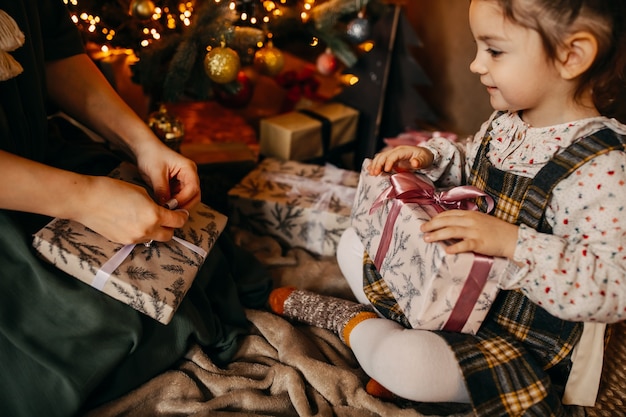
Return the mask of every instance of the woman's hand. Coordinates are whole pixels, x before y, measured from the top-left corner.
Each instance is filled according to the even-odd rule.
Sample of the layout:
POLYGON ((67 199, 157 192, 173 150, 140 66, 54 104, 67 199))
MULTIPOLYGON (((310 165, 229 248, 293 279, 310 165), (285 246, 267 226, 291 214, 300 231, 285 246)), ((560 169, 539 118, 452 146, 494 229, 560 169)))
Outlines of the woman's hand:
POLYGON ((189 209, 201 201, 200 187, 196 164, 192 161, 167 147, 155 138, 152 142, 146 141, 137 156, 137 165, 143 177, 152 188, 158 203, 163 204, 174 197, 178 203, 178 208, 189 209))
POLYGON ((188 213, 184 210, 171 210, 156 203, 144 188, 124 181, 107 177, 95 177, 85 176, 85 188, 79 199, 80 203, 73 212, 71 218, 79 222, 112 241, 124 244, 141 243, 152 240, 159 241, 170 241, 176 229, 182 227, 188 219, 188 213))
POLYGON ((369 174, 376 176, 383 172, 390 172, 395 169, 398 170, 422 169, 430 167, 433 164, 434 156, 431 151, 425 148, 416 146, 404 145, 392 148, 381 152, 374 156, 368 168, 369 174))
POLYGON ((425 233, 424 238, 425 242, 432 242, 448 240, 456 240, 456 242, 446 247, 446 253, 453 254, 467 252, 473 252, 489 256, 504 257, 513 260, 514 253, 516 246, 519 227, 497 218, 491 215, 476 211, 457 210, 443 211, 421 226, 421 231, 425 233))

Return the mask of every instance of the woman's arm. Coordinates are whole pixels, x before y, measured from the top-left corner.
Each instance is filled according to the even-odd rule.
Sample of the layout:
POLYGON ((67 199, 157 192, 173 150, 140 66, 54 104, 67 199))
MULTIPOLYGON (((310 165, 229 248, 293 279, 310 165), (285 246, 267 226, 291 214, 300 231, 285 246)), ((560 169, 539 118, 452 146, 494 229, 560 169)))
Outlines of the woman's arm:
POLYGON ((196 166, 192 161, 173 151, 159 141, 147 125, 119 96, 87 55, 81 54, 65 59, 49 62, 46 67, 46 77, 50 98, 67 114, 99 134, 108 141, 128 151, 131 157, 135 159, 141 172, 153 188, 157 197, 161 203, 173 197, 177 199, 182 208, 190 207, 200 202, 200 190, 196 166))
POLYGON ((172 211, 157 205, 143 188, 113 178, 88 176, 52 167, 2 151, 0 151, 0 170, 3 179, 0 183, 0 208, 33 213, 75 220, 113 241, 126 244, 144 242, 152 239, 162 241, 170 240, 175 229, 183 226, 188 216, 183 212, 172 211))

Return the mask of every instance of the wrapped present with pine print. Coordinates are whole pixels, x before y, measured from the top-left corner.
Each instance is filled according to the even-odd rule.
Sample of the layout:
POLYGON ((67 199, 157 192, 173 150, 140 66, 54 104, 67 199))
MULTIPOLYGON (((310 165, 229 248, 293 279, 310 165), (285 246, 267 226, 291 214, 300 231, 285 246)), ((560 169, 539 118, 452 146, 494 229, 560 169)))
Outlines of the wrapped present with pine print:
POLYGON ((272 236, 288 247, 299 247, 321 256, 334 256, 340 236, 350 223, 350 214, 358 180, 358 173, 338 168, 330 164, 322 165, 310 164, 294 161, 284 161, 273 158, 266 158, 234 187, 228 192, 229 208, 229 218, 232 225, 258 233, 272 236))
POLYGON ((363 288, 368 298, 385 315, 410 328, 430 330, 443 330, 474 334, 478 331, 498 292, 498 277, 503 274, 508 264, 508 259, 487 256, 471 253, 447 254, 444 248, 452 242, 440 242, 428 243, 424 241, 420 226, 444 210, 454 209, 477 210, 476 199, 485 198, 489 206, 494 200, 476 187, 463 186, 440 190, 425 176, 414 172, 386 173, 376 176, 369 175, 367 167, 371 161, 366 159, 363 164, 353 208, 351 222, 377 272, 363 288))
MULTIPOLYGON (((139 244, 125 245, 113 242, 76 221, 55 218, 35 234, 33 244, 40 256, 70 275, 145 314, 164 324, 168 324, 192 284, 199 269, 226 225, 227 217, 200 202, 189 213, 189 219, 183 227, 175 231, 173 239, 167 242, 153 242, 149 245, 139 244)), ((109 175, 147 188, 134 165, 123 163, 109 175)))

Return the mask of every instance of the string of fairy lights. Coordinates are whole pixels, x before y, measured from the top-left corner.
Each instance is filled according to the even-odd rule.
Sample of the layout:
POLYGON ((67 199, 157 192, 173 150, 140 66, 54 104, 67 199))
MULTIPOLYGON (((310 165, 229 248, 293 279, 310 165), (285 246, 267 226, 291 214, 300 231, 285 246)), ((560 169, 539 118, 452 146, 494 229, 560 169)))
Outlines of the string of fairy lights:
MULTIPOLYGON (((138 44, 142 47, 148 47, 152 42, 160 40, 165 32, 179 32, 190 26, 193 22, 194 16, 194 2, 189 0, 174 2, 170 1, 169 4, 159 5, 151 0, 129 0, 127 8, 127 15, 136 21, 138 31, 137 35, 142 37, 138 44)), ((209 0, 217 4, 226 3, 240 26, 250 26, 267 27, 271 20, 279 18, 283 15, 287 6, 293 6, 293 0, 241 0, 237 1, 209 0)), ((104 18, 93 11, 87 10, 82 5, 89 2, 78 0, 63 0, 70 10, 74 22, 84 31, 96 38, 102 39, 102 46, 104 50, 117 43, 118 28, 108 24, 104 18)), ((304 24, 309 20, 316 0, 303 0, 301 4, 300 18, 304 24)))

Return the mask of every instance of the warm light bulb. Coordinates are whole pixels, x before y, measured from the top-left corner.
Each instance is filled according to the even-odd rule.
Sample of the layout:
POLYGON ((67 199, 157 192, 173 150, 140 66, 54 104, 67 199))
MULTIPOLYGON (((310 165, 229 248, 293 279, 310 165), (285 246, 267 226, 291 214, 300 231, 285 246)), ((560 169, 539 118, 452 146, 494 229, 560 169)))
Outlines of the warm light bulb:
POLYGON ((356 76, 352 74, 345 74, 340 77, 343 84, 348 86, 352 86, 358 83, 360 79, 356 76))
POLYGON ((366 52, 368 52, 372 50, 374 46, 375 45, 373 41, 366 41, 358 45, 358 47, 361 51, 366 52))

